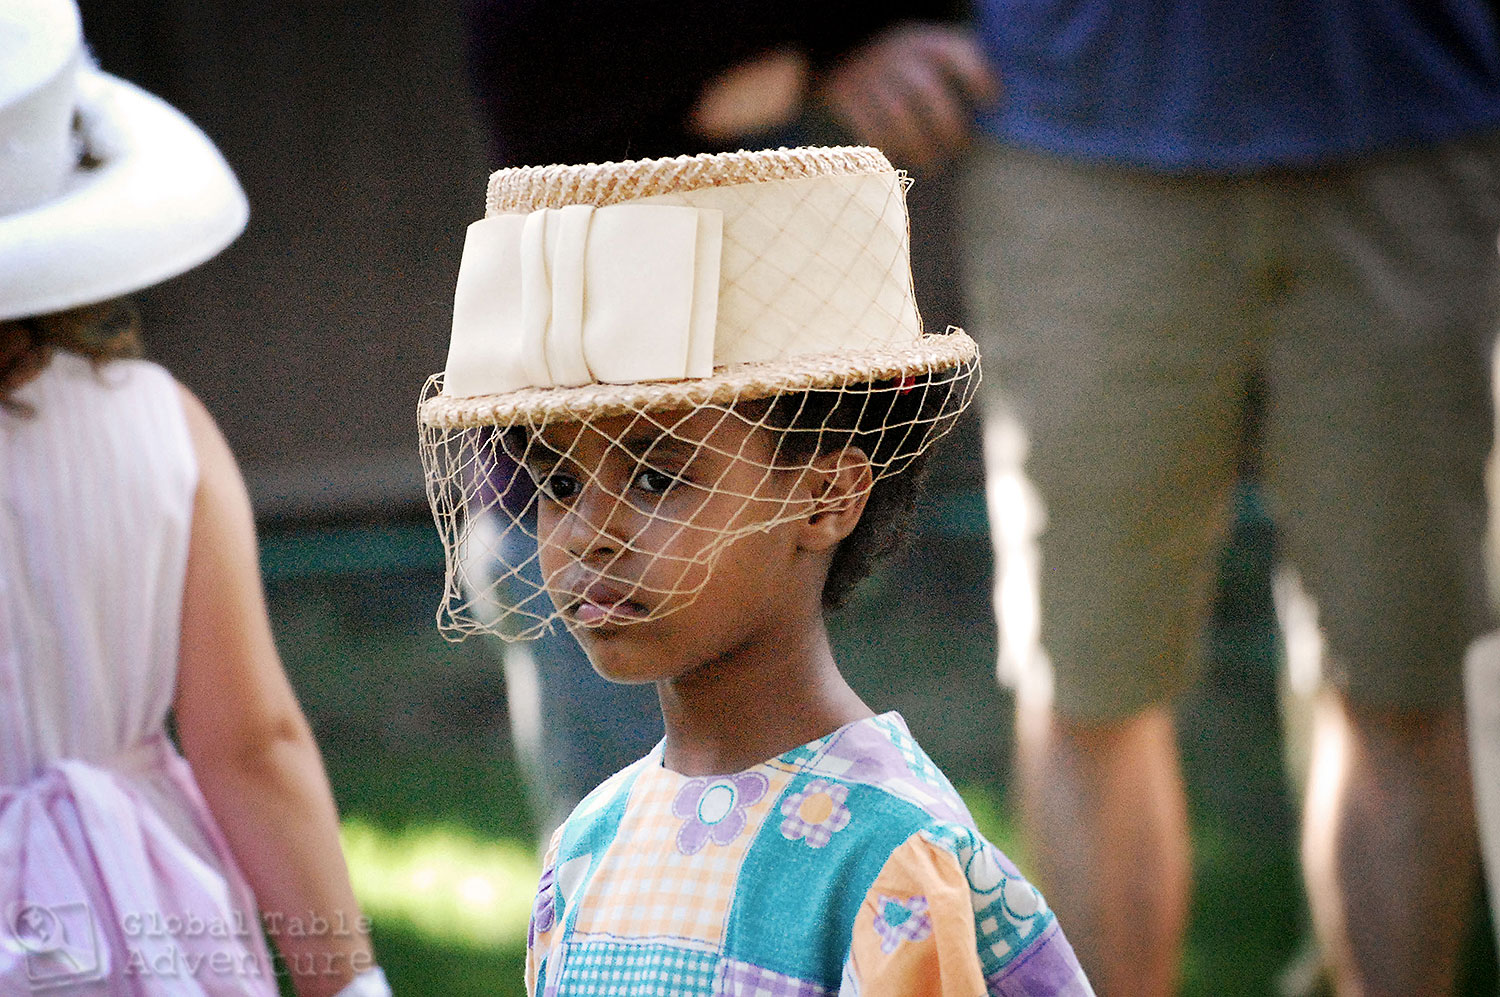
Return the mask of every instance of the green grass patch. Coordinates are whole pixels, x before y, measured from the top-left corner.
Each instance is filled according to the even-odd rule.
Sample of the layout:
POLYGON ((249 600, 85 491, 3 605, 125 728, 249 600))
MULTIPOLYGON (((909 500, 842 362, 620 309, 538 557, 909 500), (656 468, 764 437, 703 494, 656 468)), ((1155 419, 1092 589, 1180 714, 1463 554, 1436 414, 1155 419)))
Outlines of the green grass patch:
POLYGON ((520 945, 477 949, 471 946, 444 942, 399 920, 376 920, 373 930, 373 943, 395 993, 403 997, 524 997, 524 938, 520 945))
POLYGON ((355 889, 366 915, 383 923, 399 923, 448 947, 482 949, 524 946, 531 904, 540 870, 530 842, 482 839, 463 829, 446 826, 415 827, 393 834, 356 819, 343 824, 343 845, 355 889))
POLYGON ((376 954, 396 993, 412 997, 521 997, 524 993, 525 938, 540 866, 529 838, 487 839, 460 825, 416 825, 394 832, 357 818, 344 821, 342 839, 353 883, 363 911, 371 919, 376 954))
POLYGON ((432 826, 459 829, 480 840, 533 842, 538 833, 520 773, 512 760, 493 751, 463 747, 446 747, 431 751, 404 749, 389 751, 368 750, 358 755, 328 755, 329 774, 342 813, 389 834, 432 826))

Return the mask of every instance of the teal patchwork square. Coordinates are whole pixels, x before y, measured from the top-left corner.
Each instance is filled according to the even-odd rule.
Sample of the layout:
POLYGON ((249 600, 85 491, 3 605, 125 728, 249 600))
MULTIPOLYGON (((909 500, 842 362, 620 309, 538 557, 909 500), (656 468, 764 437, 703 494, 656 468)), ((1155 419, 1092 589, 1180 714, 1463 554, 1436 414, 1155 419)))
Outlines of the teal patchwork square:
POLYGON ((1004 968, 1029 945, 1041 937, 1056 919, 1037 888, 1016 873, 1015 868, 1001 852, 970 827, 944 822, 925 828, 921 833, 929 841, 951 852, 964 872, 976 907, 975 922, 978 949, 984 974, 988 976, 1004 968))
POLYGON ((716 953, 656 944, 639 944, 599 941, 565 942, 561 986, 556 992, 559 997, 707 997, 711 994, 719 959, 716 953))
POLYGON ((599 863, 614 840, 625 815, 631 791, 639 768, 634 771, 626 770, 620 784, 610 787, 609 795, 600 795, 600 789, 596 789, 564 824, 563 834, 552 871, 556 883, 555 916, 565 921, 569 931, 576 920, 577 904, 573 902, 575 889, 599 863), (586 813, 579 812, 591 804, 593 808, 586 813))
POLYGON ((1003 896, 975 913, 977 943, 983 973, 987 978, 1005 968, 1033 942, 1040 938, 1056 920, 1055 914, 1045 906, 1033 907, 1029 897, 1036 892, 1025 880, 1009 880, 1005 886, 1014 888, 1009 905, 1003 896))
POLYGON ((725 957, 835 990, 839 986, 858 908, 892 851, 931 819, 922 810, 875 787, 837 782, 815 774, 804 774, 793 779, 773 806, 744 859, 729 917, 725 957), (798 805, 816 792, 809 788, 819 782, 847 788, 842 805, 848 809, 847 822, 829 834, 808 833, 808 823, 828 809, 825 801, 815 801, 804 809, 798 805))
POLYGON ((607 781, 588 794, 565 823, 557 859, 559 865, 579 855, 600 854, 612 842, 625 814, 630 795, 641 769, 639 761, 611 778, 617 781, 612 785, 607 781))
POLYGON ((791 766, 800 767, 815 759, 822 749, 826 741, 826 738, 807 745, 801 745, 786 752, 779 756, 779 760, 791 766))

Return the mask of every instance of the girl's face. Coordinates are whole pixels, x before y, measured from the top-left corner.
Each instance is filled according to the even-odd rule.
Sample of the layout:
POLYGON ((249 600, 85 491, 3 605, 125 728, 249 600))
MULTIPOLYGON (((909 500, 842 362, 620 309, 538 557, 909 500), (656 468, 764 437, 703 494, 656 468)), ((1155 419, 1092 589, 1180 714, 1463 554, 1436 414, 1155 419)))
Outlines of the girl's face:
POLYGON ((627 415, 584 426, 575 423, 549 427, 532 439, 523 463, 539 488, 538 525, 540 567, 550 596, 602 675, 615 681, 642 682, 674 678, 707 661, 720 659, 745 642, 773 635, 792 598, 815 580, 798 550, 796 515, 801 503, 798 471, 770 468, 775 437, 724 411, 708 409, 649 417, 627 415))

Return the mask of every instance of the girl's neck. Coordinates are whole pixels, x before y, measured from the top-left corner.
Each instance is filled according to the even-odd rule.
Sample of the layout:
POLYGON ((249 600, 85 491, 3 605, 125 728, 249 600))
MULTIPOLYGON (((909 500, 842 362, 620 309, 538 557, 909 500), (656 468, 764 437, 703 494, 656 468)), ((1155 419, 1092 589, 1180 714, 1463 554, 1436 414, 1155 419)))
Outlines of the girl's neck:
POLYGON ((748 644, 681 677, 657 683, 666 731, 664 767, 689 776, 736 773, 829 733, 843 725, 875 714, 846 683, 836 664, 821 613, 801 625, 778 629, 770 639, 748 644))

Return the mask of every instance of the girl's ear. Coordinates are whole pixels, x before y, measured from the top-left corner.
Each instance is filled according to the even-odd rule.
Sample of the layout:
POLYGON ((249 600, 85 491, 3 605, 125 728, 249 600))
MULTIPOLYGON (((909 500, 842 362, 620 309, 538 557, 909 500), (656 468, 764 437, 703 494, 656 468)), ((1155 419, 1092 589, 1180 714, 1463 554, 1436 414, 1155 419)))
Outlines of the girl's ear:
POLYGON ((805 549, 822 551, 832 549, 853 531, 863 513, 873 481, 872 466, 866 454, 858 447, 850 446, 836 452, 819 456, 813 462, 804 479, 805 487, 810 488, 810 512, 801 523, 799 545, 805 549))

